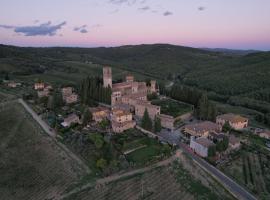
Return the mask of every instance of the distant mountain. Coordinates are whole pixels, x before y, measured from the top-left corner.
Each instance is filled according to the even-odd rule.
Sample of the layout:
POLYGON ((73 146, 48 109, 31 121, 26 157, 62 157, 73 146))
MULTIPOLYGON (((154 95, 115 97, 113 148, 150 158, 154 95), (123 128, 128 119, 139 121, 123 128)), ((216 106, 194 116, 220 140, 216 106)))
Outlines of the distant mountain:
POLYGON ((218 52, 230 55, 247 55, 247 54, 260 52, 262 51, 256 50, 237 50, 233 49, 219 48, 201 48, 201 49, 209 51, 218 52))

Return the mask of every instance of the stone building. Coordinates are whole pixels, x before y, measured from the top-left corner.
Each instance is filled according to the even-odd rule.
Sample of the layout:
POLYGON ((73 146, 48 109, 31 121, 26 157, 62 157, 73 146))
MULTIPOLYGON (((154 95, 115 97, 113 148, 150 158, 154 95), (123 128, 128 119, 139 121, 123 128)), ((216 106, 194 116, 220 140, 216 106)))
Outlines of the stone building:
POLYGON ((34 89, 37 90, 43 90, 45 86, 45 84, 46 83, 40 82, 34 84, 34 89))
POLYGON ((110 67, 104 67, 103 70, 103 81, 104 87, 111 87, 112 89, 112 71, 110 67))
POLYGON ((100 106, 98 107, 90 108, 90 112, 92 113, 92 117, 95 122, 100 122, 104 120, 109 119, 110 115, 110 111, 109 109, 105 107, 100 106))
POLYGON ((233 113, 230 113, 226 114, 220 115, 216 117, 216 123, 220 125, 221 126, 223 126, 227 121, 231 127, 236 130, 240 130, 247 127, 248 125, 248 119, 243 117, 239 115, 231 114, 233 113))
POLYGON ((66 104, 70 104, 75 103, 78 101, 78 95, 74 93, 68 96, 63 97, 63 99, 66 104))
POLYGON ((215 123, 208 121, 203 121, 205 122, 194 123, 196 124, 191 124, 184 126, 184 133, 189 136, 200 137, 208 137, 208 136, 210 132, 214 132, 218 133, 221 132, 222 128, 221 126, 215 123))
POLYGON ((146 82, 141 82, 135 81, 133 76, 131 75, 127 75, 126 77, 126 81, 124 82, 112 84, 112 77, 111 68, 107 67, 103 67, 103 75, 104 87, 108 87, 109 85, 112 87, 111 104, 112 107, 116 107, 119 105, 128 105, 130 109, 130 111, 135 111, 135 115, 139 117, 143 117, 143 116, 145 109, 147 109, 152 120, 156 117, 155 116, 160 114, 160 107, 158 106, 152 105, 151 102, 147 101, 147 95, 155 92, 158 93, 158 90, 156 86, 156 81, 153 80, 150 82, 150 86, 147 86, 146 82))
POLYGON ((80 121, 79 117, 75 114, 73 113, 74 114, 70 114, 68 117, 67 116, 61 124, 63 127, 70 127, 72 123, 73 124, 77 124, 81 122, 80 121))
POLYGON ((162 127, 168 129, 172 131, 174 130, 174 124, 175 120, 173 116, 162 114, 161 113, 158 117, 160 118, 161 124, 162 127))
POLYGON ((112 111, 112 115, 111 120, 112 124, 112 128, 115 133, 120 133, 124 132, 124 131, 135 127, 136 123, 132 118, 132 113, 129 112, 124 110, 116 109, 112 111))
POLYGON ((160 115, 160 106, 152 105, 150 102, 146 101, 137 101, 137 103, 135 105, 135 115, 141 118, 143 117, 145 110, 147 110, 150 118, 153 120, 154 120, 155 116, 160 115))
POLYGON ((77 94, 73 92, 73 88, 71 87, 65 87, 63 88, 62 89, 62 96, 63 100, 66 104, 70 104, 75 103, 78 101, 78 96, 77 94))
POLYGON ((195 139, 195 137, 191 137, 190 148, 195 152, 202 157, 208 157, 208 151, 209 147, 214 146, 215 144, 206 138, 202 137, 195 139))

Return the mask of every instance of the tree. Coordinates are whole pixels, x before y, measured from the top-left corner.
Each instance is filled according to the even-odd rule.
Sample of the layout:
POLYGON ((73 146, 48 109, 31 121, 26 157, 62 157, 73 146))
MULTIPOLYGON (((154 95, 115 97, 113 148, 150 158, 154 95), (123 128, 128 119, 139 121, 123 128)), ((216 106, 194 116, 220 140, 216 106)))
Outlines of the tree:
POLYGON ((154 122, 154 131, 156 132, 160 132, 162 128, 161 123, 161 122, 160 118, 156 116, 154 122))
POLYGON ((158 96, 156 92, 155 92, 151 94, 148 94, 147 97, 148 101, 155 100, 153 99, 158 99, 158 96))
POLYGON ((101 158, 97 160, 96 165, 96 166, 102 170, 104 170, 105 169, 107 165, 107 161, 105 159, 101 158))
POLYGON ((103 136, 99 134, 95 134, 97 133, 89 135, 90 140, 94 143, 97 149, 101 149, 103 146, 105 141, 104 140, 103 136))
POLYGON ((145 109, 143 117, 141 122, 142 128, 143 128, 150 131, 152 130, 152 121, 150 117, 149 116, 148 110, 146 109, 145 109))
POLYGON ((210 147, 209 145, 208 152, 208 157, 212 157, 215 156, 216 152, 216 148, 215 145, 211 145, 210 147))
POLYGON ((222 131, 226 132, 230 132, 232 128, 231 127, 228 121, 226 121, 222 128, 222 131))
POLYGON ((83 115, 83 121, 82 125, 85 126, 89 123, 88 122, 92 120, 92 114, 88 108, 86 108, 83 115))
POLYGON ((228 148, 229 140, 227 136, 225 136, 222 141, 217 142, 216 146, 216 150, 219 152, 223 152, 224 151, 228 148))
POLYGON ((8 71, 5 75, 4 80, 10 80, 9 74, 8 71))

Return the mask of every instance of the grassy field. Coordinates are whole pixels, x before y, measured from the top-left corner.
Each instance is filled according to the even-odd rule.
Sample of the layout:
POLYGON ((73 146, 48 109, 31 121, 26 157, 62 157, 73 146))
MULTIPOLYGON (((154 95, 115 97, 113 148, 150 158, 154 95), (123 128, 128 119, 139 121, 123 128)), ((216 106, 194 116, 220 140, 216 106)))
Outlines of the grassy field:
POLYGON ((244 148, 234 155, 233 154, 233 159, 230 163, 226 165, 221 167, 222 171, 233 178, 242 185, 249 189, 253 193, 261 199, 270 199, 270 153, 266 151, 261 151, 259 147, 254 148, 246 146, 244 148))
POLYGON ((14 103, 11 105, 0 108, 0 167, 0 172, 1 176, 0 181, 0 199, 17 200, 34 200, 55 199, 69 187, 77 182, 86 174, 75 161, 71 159, 59 146, 40 130, 39 126, 34 122, 32 120, 21 106, 20 104, 14 103))
POLYGON ((156 105, 161 106, 161 113, 163 114, 170 115, 174 117, 177 117, 182 115, 188 112, 191 112, 192 110, 192 109, 191 105, 184 103, 183 103, 169 99, 166 99, 162 100, 154 100, 153 99, 152 104, 156 105))

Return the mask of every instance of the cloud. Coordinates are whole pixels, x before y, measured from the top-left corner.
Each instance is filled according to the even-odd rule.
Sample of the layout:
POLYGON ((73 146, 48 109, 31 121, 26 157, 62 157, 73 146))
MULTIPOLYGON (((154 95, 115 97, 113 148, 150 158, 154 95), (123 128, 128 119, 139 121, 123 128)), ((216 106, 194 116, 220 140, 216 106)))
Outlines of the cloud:
POLYGON ((80 33, 88 33, 88 31, 84 28, 80 30, 80 33))
POLYGON ((150 9, 150 7, 149 6, 145 6, 145 7, 138 8, 138 10, 143 11, 151 10, 150 9))
POLYGON ((86 29, 87 25, 81 25, 83 26, 75 27, 74 27, 73 31, 79 32, 78 31, 81 33, 88 33, 88 30, 86 29))
POLYGON ((147 0, 109 0, 109 4, 110 3, 117 5, 121 5, 125 4, 129 5, 133 5, 137 3, 143 4, 147 2, 147 0))
POLYGON ((167 11, 163 13, 163 16, 168 16, 173 15, 173 13, 169 11, 167 11))
POLYGON ((65 21, 61 23, 56 25, 52 25, 52 24, 49 20, 47 23, 39 24, 41 25, 23 26, 16 26, 4 25, 0 25, 1 28, 10 29, 14 29, 12 30, 16 33, 21 33, 25 35, 23 36, 52 36, 56 35, 57 31, 61 29, 66 23, 65 21))
POLYGON ((199 7, 198 8, 199 11, 204 11, 206 8, 202 6, 201 6, 199 7))

